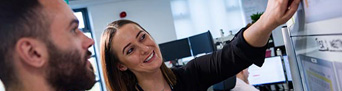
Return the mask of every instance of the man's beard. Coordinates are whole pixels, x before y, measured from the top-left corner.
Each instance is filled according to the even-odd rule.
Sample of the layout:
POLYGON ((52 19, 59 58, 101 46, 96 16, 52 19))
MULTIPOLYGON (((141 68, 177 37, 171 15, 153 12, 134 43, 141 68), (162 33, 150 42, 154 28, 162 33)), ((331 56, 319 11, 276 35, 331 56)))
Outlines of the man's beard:
POLYGON ((47 73, 47 80, 50 84, 51 86, 57 90, 83 90, 90 89, 95 83, 95 74, 87 68, 87 56, 90 56, 91 54, 88 50, 86 54, 83 58, 79 51, 75 50, 72 50, 64 51, 58 48, 52 43, 50 42, 51 43, 47 43, 48 53, 49 51, 49 57, 47 73))

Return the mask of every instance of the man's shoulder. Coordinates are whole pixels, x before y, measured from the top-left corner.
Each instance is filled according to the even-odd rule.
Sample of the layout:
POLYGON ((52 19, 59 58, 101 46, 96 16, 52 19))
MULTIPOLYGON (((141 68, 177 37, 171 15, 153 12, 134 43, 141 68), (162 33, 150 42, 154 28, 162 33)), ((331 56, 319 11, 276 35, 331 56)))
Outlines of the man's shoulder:
POLYGON ((238 78, 237 78, 235 87, 232 89, 230 90, 233 91, 260 91, 257 89, 253 86, 246 83, 242 80, 238 78))

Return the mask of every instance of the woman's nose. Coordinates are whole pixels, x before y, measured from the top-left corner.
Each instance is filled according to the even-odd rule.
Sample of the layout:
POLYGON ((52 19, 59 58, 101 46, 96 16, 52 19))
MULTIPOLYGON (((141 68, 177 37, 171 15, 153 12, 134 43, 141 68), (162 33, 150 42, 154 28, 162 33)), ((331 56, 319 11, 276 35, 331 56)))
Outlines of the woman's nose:
POLYGON ((142 44, 143 45, 140 45, 141 54, 146 55, 149 53, 150 49, 150 47, 142 44))

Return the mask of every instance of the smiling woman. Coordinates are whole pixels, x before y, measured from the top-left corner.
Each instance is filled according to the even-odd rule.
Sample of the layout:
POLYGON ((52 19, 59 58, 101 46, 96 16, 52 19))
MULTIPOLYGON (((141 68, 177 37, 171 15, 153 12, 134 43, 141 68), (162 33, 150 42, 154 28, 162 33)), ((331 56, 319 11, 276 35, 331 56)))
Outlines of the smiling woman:
POLYGON ((110 23, 104 31, 101 40, 100 47, 102 67, 104 74, 105 83, 110 91, 188 91, 204 91, 210 86, 236 74, 242 70, 253 64, 260 66, 263 64, 264 60, 267 41, 273 29, 278 26, 286 22, 294 13, 297 9, 300 0, 297 0, 290 4, 291 9, 287 8, 287 1, 283 2, 282 0, 269 0, 269 5, 261 18, 253 25, 247 28, 242 28, 232 41, 219 50, 210 54, 195 58, 189 62, 184 66, 180 68, 173 68, 171 69, 167 68, 163 62, 163 58, 161 54, 160 49, 150 34, 141 26, 137 23, 129 20, 118 20, 110 23))
MULTIPOLYGON (((163 59, 159 48, 153 39, 146 30, 139 25, 139 24, 129 20, 117 20, 108 25, 102 36, 101 43, 101 52, 103 68, 105 81, 109 90, 114 91, 118 90, 123 91, 150 91, 152 90, 181 91, 206 90, 208 87, 229 77, 252 64, 262 65, 264 57, 265 47, 256 48, 249 45, 246 42, 243 38, 243 32, 238 34, 237 38, 223 48, 224 49, 211 54, 196 58, 191 61, 183 68, 177 68, 171 69, 167 68, 163 62, 163 59), (242 53, 247 50, 255 52, 256 53, 242 53), (238 53, 233 53, 233 51, 242 51, 238 53)), ((244 27, 243 31, 246 30, 244 27)))
POLYGON ((115 89, 122 91, 134 91, 136 87, 137 83, 139 79, 135 74, 142 74, 147 71, 154 69, 156 69, 151 72, 147 73, 158 74, 160 79, 165 79, 165 83, 169 84, 171 86, 176 83, 176 78, 172 71, 163 64, 159 48, 146 30, 142 28, 139 24, 129 20, 121 20, 110 23, 104 32, 101 39, 100 51, 101 55, 102 62, 105 81, 108 89, 112 91, 116 91, 115 89), (142 56, 135 56, 138 54, 142 54, 142 56), (126 42, 124 43, 118 43, 120 42, 126 42), (156 70, 156 72, 152 72, 156 70), (141 51, 143 52, 136 52, 141 51), (134 59, 141 59, 137 60, 134 59), (128 61, 133 60, 134 61, 128 61))

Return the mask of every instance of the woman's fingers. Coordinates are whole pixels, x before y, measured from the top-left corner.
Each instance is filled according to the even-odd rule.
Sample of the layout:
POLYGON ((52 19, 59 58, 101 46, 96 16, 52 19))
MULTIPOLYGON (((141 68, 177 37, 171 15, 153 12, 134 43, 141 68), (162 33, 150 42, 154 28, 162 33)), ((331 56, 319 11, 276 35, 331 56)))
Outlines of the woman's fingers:
POLYGON ((283 15, 283 20, 285 20, 285 22, 291 18, 297 10, 300 2, 300 0, 294 0, 288 8, 287 12, 286 10, 284 17, 283 15))
POLYGON ((282 3, 280 5, 281 14, 285 14, 286 12, 287 7, 288 9, 288 4, 289 0, 279 0, 281 1, 277 0, 282 3))
POLYGON ((294 0, 290 2, 290 0, 268 0, 268 4, 265 12, 259 20, 262 22, 262 25, 265 25, 267 28, 272 29, 277 27, 282 24, 286 23, 294 14, 297 10, 298 6, 300 2, 300 0, 294 0))

